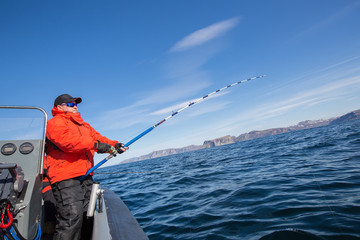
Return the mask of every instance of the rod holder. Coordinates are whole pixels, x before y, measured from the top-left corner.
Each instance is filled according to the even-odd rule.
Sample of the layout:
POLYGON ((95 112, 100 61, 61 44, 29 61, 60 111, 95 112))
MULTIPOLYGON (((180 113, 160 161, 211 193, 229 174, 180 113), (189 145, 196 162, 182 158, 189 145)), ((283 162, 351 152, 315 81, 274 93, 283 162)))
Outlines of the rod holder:
POLYGON ((90 194, 90 199, 87 211, 87 217, 93 217, 95 209, 96 204, 96 200, 98 196, 100 193, 99 186, 100 188, 100 183, 98 182, 94 182, 92 186, 91 195, 90 194))

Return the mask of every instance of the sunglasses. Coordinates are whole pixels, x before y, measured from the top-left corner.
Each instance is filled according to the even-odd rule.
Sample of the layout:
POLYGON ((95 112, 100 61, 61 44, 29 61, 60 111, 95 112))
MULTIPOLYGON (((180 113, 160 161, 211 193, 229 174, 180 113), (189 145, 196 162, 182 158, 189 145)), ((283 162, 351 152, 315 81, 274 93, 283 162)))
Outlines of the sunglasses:
MULTIPOLYGON (((78 105, 75 103, 66 103, 67 106, 70 107, 74 107, 78 105)), ((64 105, 65 105, 66 104, 64 104, 64 105)))

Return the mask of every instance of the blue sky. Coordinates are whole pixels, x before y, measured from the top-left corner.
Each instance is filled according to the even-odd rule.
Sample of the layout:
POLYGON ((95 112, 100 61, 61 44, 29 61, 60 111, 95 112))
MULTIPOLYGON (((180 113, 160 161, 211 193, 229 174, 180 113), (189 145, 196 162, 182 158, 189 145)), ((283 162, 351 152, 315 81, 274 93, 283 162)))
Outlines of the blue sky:
MULTIPOLYGON (((300 121, 334 117, 360 108, 360 1, 353 0, 257 1, 224 0, 178 1, 157 0, 149 1, 18 1, 2 0, 0 4, 0 78, 3 85, 0 97, 0 105, 32 105, 44 108, 50 114, 54 99, 65 92, 84 100, 78 107, 84 119, 105 136, 125 143, 150 126, 155 124, 192 100, 237 81, 260 75, 267 75, 267 77, 236 86, 184 111, 171 119, 132 145, 128 152, 109 161, 105 166, 116 164, 125 159, 142 155, 161 149, 183 147, 230 134, 236 136, 249 131, 293 125, 300 121)), ((106 156, 96 156, 97 161, 106 156)))

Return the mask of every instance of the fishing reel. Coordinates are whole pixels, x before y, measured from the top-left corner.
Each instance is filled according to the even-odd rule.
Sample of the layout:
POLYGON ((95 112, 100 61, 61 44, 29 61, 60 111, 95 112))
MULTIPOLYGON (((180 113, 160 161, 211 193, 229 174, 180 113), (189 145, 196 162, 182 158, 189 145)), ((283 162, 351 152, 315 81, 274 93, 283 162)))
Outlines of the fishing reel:
POLYGON ((5 163, 0 163, 0 202, 6 201, 13 206, 16 204, 19 194, 23 191, 24 183, 24 173, 21 167, 14 163, 10 163, 4 164, 5 163))
POLYGON ((114 156, 116 156, 118 152, 117 151, 115 147, 111 146, 111 148, 108 153, 114 156))

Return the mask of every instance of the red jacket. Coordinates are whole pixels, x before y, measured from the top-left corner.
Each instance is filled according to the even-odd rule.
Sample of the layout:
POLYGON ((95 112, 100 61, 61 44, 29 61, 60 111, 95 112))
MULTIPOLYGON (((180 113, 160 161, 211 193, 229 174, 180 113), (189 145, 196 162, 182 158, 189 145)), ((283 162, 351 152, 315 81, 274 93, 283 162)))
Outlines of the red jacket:
POLYGON ((119 142, 111 140, 103 136, 92 128, 88 123, 84 122, 79 113, 64 112, 54 107, 52 111, 53 118, 48 121, 46 135, 48 142, 47 141, 46 155, 44 163, 44 169, 47 169, 47 176, 49 177, 51 184, 64 180, 85 175, 90 168, 94 166, 94 143, 98 141, 114 145, 119 142))

